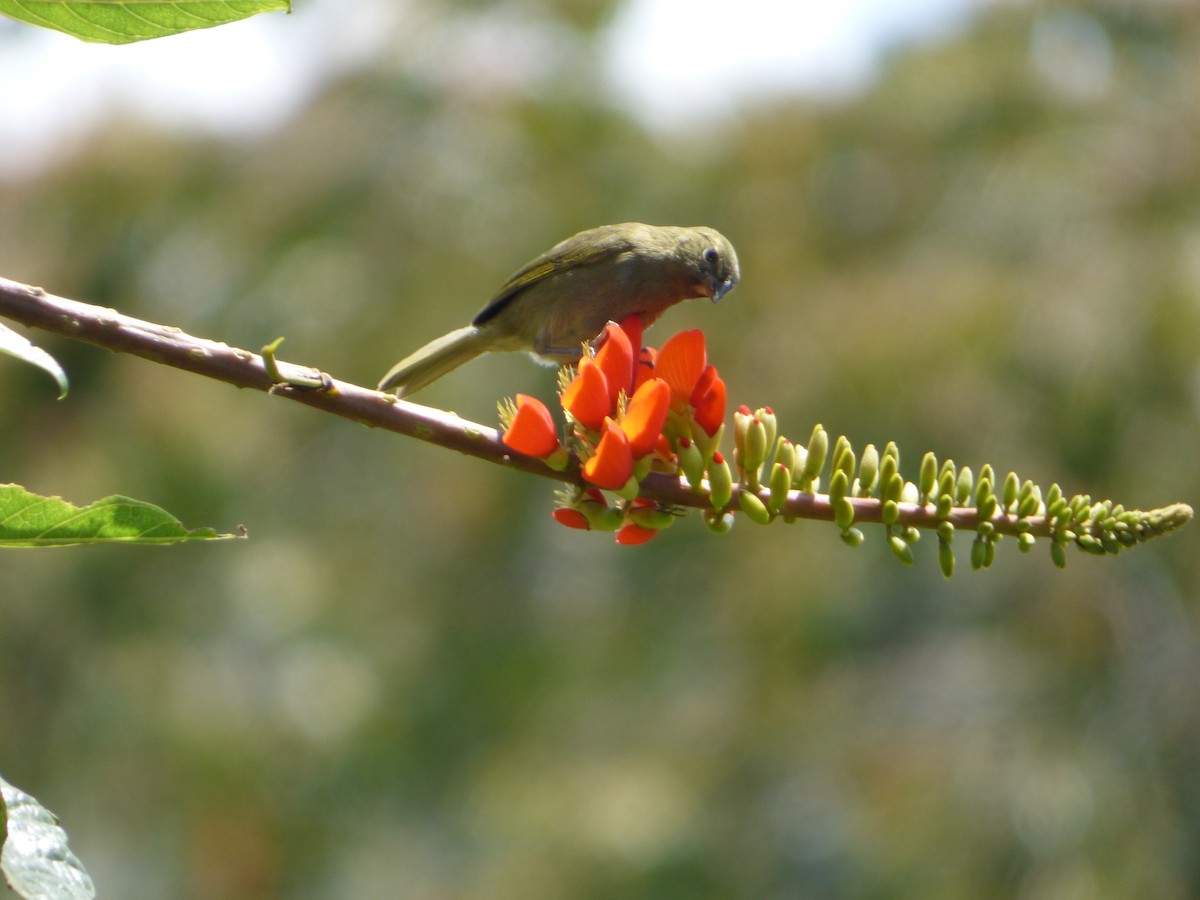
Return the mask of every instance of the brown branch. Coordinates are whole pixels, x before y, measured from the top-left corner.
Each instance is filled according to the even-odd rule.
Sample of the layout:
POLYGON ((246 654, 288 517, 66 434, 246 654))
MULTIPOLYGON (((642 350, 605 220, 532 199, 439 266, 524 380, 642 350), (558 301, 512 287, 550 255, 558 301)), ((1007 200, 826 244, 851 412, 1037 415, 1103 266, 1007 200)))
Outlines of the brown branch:
POLYGON ((574 480, 579 476, 552 471, 539 460, 513 454, 501 442, 497 429, 471 422, 447 412, 396 399, 390 395, 331 378, 312 368, 279 361, 276 365, 284 383, 273 380, 261 354, 187 334, 179 328, 147 322, 104 308, 49 294, 42 289, 0 278, 0 315, 23 324, 197 374, 243 388, 251 388, 280 396, 370 426, 393 431, 498 464, 560 480, 574 480), (325 387, 311 388, 290 383, 316 380, 324 382, 325 387))

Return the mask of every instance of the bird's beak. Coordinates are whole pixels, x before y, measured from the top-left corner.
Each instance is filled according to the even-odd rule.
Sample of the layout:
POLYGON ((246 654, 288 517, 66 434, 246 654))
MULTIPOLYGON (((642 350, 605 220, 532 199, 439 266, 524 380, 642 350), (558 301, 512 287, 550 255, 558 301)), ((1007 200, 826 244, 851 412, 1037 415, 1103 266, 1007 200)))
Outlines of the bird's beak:
POLYGON ((714 304, 720 301, 725 294, 735 286, 737 280, 730 278, 714 284, 712 294, 712 300, 714 304))

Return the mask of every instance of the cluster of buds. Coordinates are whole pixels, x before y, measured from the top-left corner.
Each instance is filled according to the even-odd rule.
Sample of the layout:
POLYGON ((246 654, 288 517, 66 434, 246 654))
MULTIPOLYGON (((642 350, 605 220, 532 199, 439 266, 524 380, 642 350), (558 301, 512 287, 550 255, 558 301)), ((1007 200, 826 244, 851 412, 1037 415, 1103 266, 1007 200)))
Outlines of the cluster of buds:
POLYGON ((792 520, 785 507, 793 487, 805 494, 817 494, 826 462, 830 462, 826 506, 847 545, 861 546, 865 535, 854 525, 860 510, 871 510, 871 519, 884 525, 889 548, 902 563, 913 565, 913 548, 925 527, 937 531, 939 568, 948 579, 956 567, 952 541, 956 531, 975 531, 969 558, 975 571, 993 565, 996 544, 1004 535, 1014 536, 1022 553, 1032 549, 1039 535, 1048 539, 1052 561, 1061 569, 1066 563, 1066 546, 1070 543, 1093 555, 1112 554, 1185 525, 1192 517, 1192 508, 1183 503, 1153 510, 1129 510, 1111 501, 1092 502, 1089 495, 1066 496, 1056 483, 1044 495, 1040 486, 1009 471, 999 486, 994 467, 985 463, 977 474, 949 459, 940 462, 931 451, 923 456, 917 482, 907 481, 900 475, 900 453, 893 441, 881 451, 869 443, 858 456, 847 438, 839 435, 830 451, 830 438, 821 425, 815 426, 807 446, 794 445, 785 437, 775 437, 776 421, 769 407, 752 412, 743 406, 735 414, 736 455, 741 482, 740 507, 751 521, 766 524, 781 514, 786 521, 792 520), (775 452, 769 461, 765 495, 762 474, 772 440, 775 452))
POLYGON ((707 360, 703 332, 694 330, 677 333, 658 350, 641 346, 641 321, 633 316, 618 325, 611 322, 575 370, 563 369, 559 394, 567 425, 566 440, 560 441, 550 411, 540 400, 521 394, 500 409, 506 447, 542 459, 554 469, 563 470, 573 455, 580 461, 580 474, 588 487, 560 493, 555 519, 568 527, 615 531, 618 543, 642 544, 674 521, 675 510, 638 497, 642 480, 652 471, 681 475, 698 491, 706 474, 723 467, 724 483, 732 484, 728 466, 717 449, 723 433, 726 396, 725 384, 707 360), (611 504, 604 491, 617 495, 611 504))

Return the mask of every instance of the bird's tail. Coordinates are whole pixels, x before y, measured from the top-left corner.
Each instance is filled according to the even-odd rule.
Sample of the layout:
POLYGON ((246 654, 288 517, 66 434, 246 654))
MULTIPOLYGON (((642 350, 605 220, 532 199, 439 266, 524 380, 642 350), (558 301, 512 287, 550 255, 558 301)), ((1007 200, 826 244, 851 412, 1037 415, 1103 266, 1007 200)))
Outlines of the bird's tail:
POLYGON ((451 332, 430 342, 396 364, 379 383, 378 390, 385 391, 394 390, 399 398, 409 395, 484 352, 488 349, 486 336, 473 324, 451 332))

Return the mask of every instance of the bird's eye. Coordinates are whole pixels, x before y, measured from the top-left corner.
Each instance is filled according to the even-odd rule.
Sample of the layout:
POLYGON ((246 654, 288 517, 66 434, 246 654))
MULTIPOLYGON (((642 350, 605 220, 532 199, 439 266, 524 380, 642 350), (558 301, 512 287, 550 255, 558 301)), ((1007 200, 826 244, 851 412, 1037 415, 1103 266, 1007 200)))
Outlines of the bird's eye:
POLYGON ((708 248, 704 254, 704 258, 709 264, 714 265, 718 262, 720 256, 719 251, 715 248, 708 248))

